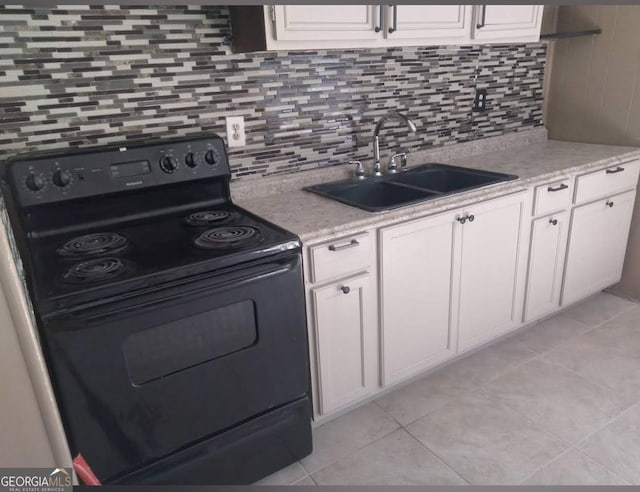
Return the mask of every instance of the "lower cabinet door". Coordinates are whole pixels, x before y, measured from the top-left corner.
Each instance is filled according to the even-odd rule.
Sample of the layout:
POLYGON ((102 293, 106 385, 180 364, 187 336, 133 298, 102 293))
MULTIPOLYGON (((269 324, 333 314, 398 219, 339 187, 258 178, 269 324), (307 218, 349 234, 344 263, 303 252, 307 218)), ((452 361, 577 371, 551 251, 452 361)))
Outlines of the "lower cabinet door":
POLYGON ((370 274, 365 274, 312 290, 314 314, 314 328, 317 369, 317 395, 320 414, 324 415, 347 405, 360 399, 377 388, 377 368, 375 311, 370 274))
POLYGON ((445 214, 382 229, 380 233, 381 263, 381 308, 382 378, 385 386, 413 375, 453 355, 455 347, 451 325, 450 308, 453 270, 454 214, 445 214))
POLYGON ((558 308, 560 304, 560 296, 567 242, 569 219, 568 211, 536 219, 532 225, 524 319, 525 322, 531 321, 551 312, 558 308))
POLYGON ((524 279, 526 272, 526 248, 522 246, 528 241, 528 221, 523 221, 526 195, 519 194, 482 203, 468 209, 464 213, 465 222, 459 226, 461 231, 461 249, 458 321, 458 349, 464 350, 484 342, 512 329, 521 324, 524 301, 524 279))
POLYGON ((562 305, 567 305, 599 291, 618 282, 621 277, 636 191, 631 191, 578 207, 573 210, 562 297, 562 305))

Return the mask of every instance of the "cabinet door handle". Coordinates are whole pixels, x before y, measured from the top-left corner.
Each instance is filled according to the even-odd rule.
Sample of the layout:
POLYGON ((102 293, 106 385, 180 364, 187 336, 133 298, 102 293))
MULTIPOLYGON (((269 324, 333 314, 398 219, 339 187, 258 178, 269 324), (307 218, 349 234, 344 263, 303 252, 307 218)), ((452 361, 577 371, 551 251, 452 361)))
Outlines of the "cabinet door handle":
POLYGON ((470 215, 468 215, 467 218, 469 222, 473 222, 475 220, 475 216, 472 214, 470 215))
POLYGON ((340 289, 344 294, 348 294, 350 291, 350 287, 346 286, 341 286, 340 289))
POLYGON ((555 226, 558 224, 558 220, 556 219, 551 219, 550 218, 549 223, 555 226))
POLYGON ((328 250, 335 252, 354 247, 358 246, 360 243, 356 240, 358 239, 352 239, 349 243, 342 245, 337 245, 339 246, 333 245, 334 244, 328 246, 328 250))
POLYGON ((615 169, 608 169, 606 170, 606 174, 613 174, 617 173, 622 172, 626 169, 620 166, 615 169))
POLYGON ((388 30, 389 33, 393 33, 393 32, 397 31, 397 5, 393 5, 392 8, 392 25, 388 30))
POLYGON ((614 206, 614 202, 612 201, 608 201, 607 200, 606 205, 611 208, 614 206))
POLYGON ((383 21, 383 6, 379 4, 378 9, 378 24, 375 28, 374 30, 377 34, 378 33, 382 31, 383 21))
POLYGON ((548 192, 555 192, 564 190, 568 188, 569 186, 563 183, 556 187, 555 188, 550 186, 547 189, 548 192))
POLYGON ((479 29, 485 27, 486 13, 486 5, 482 5, 481 8, 480 20, 477 24, 476 28, 479 29))
POLYGON ((459 217, 455 219, 461 224, 464 224, 466 222, 467 218, 467 217, 462 216, 464 217, 459 217))

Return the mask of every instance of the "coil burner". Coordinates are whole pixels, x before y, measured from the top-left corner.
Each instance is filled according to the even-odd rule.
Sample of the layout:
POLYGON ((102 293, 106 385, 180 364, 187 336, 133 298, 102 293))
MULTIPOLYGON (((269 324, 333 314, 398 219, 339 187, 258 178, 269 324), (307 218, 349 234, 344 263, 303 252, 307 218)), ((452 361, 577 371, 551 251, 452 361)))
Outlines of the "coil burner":
POLYGON ((97 233, 89 234, 77 237, 67 242, 61 247, 57 249, 57 254, 63 257, 72 259, 87 258, 108 255, 116 255, 128 248, 129 244, 127 238, 119 234, 105 232, 107 233, 97 233))
POLYGON ((194 241, 194 245, 202 249, 215 250, 225 250, 239 248, 248 246, 258 242, 262 239, 262 235, 258 229, 250 226, 231 226, 227 227, 220 227, 207 230, 198 236, 194 241))
POLYGON ((129 270, 128 264, 117 258, 107 257, 105 258, 99 258, 79 263, 71 267, 64 276, 65 282, 87 284, 106 281, 120 276, 129 270))
POLYGON ((230 212, 221 210, 219 211, 202 211, 194 213, 185 218, 184 223, 193 227, 209 227, 224 223, 229 220, 231 216, 230 212))

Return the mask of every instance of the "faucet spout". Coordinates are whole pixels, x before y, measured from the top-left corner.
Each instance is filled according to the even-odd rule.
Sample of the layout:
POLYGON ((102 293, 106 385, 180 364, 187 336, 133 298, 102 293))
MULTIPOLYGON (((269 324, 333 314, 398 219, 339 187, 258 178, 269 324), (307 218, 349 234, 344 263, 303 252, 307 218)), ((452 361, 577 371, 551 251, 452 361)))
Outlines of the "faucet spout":
POLYGON ((411 132, 416 132, 416 125, 412 120, 403 114, 394 110, 391 110, 381 117, 375 126, 373 135, 374 159, 374 175, 378 176, 382 175, 380 162, 379 135, 381 130, 387 120, 393 118, 401 120, 411 132))

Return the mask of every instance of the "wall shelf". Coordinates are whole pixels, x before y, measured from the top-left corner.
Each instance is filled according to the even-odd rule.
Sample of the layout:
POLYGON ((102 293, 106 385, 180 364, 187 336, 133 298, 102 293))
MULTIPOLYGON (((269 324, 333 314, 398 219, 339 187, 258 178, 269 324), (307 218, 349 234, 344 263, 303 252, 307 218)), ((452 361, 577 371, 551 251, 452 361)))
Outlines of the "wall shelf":
POLYGON ((584 30, 578 31, 564 32, 548 33, 544 33, 539 36, 541 40, 547 39, 552 40, 570 38, 583 36, 594 35, 600 34, 603 31, 599 28, 594 29, 584 30))

